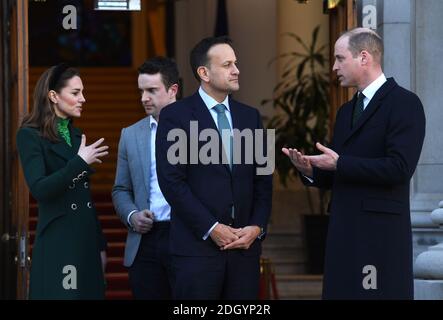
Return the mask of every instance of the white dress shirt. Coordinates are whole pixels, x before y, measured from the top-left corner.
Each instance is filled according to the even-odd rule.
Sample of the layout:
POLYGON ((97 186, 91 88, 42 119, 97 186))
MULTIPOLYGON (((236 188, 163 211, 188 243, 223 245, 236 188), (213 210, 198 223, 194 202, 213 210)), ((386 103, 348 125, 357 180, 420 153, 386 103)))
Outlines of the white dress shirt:
POLYGON ((198 92, 210 112, 211 115, 217 128, 218 128, 217 113, 217 112, 214 108, 215 106, 219 104, 223 104, 226 108, 225 110, 225 114, 227 118, 231 128, 231 133, 232 131, 232 118, 229 103, 229 98, 228 96, 220 103, 210 96, 204 91, 202 87, 200 87, 198 92))
MULTIPOLYGON (((148 203, 150 203, 150 211, 153 212, 154 217, 154 221, 158 222, 161 221, 170 221, 170 216, 171 208, 164 197, 160 189, 158 182, 156 168, 155 145, 156 136, 158 124, 154 117, 150 116, 149 118, 150 122, 151 134, 151 147, 149 151, 151 159, 150 167, 149 196, 148 203)), ((137 211, 132 211, 128 216, 128 224, 130 224, 130 217, 137 211)))
POLYGON ((364 89, 362 92, 365 96, 364 100, 363 101, 364 105, 364 109, 366 109, 366 108, 376 93, 387 80, 383 72, 380 76, 364 89))

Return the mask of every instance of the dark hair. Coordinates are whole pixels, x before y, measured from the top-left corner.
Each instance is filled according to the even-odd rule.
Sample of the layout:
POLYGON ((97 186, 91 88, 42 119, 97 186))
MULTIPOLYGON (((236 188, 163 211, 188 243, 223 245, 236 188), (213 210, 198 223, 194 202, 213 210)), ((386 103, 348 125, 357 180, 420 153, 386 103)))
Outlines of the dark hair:
POLYGON ((179 83, 179 74, 177 66, 174 60, 170 58, 158 56, 147 60, 138 68, 138 74, 147 74, 152 75, 160 73, 162 79, 163 85, 164 83, 166 89, 168 89, 173 85, 179 83))
POLYGON ((190 54, 190 62, 193 73, 198 82, 202 81, 199 76, 197 71, 200 66, 208 66, 209 59, 208 55, 208 51, 214 46, 220 44, 229 44, 232 48, 232 40, 227 36, 222 36, 218 37, 211 37, 205 38, 195 45, 190 54))
POLYGON ((60 65, 54 66, 48 69, 41 75, 36 84, 33 96, 33 106, 31 111, 22 119, 21 127, 30 127, 39 129, 41 136, 53 142, 57 142, 60 141, 56 126, 57 120, 54 104, 48 97, 49 91, 53 90, 58 93, 66 86, 68 81, 75 76, 80 76, 78 70, 69 67, 61 63, 60 65), (50 90, 50 82, 52 87, 50 90))

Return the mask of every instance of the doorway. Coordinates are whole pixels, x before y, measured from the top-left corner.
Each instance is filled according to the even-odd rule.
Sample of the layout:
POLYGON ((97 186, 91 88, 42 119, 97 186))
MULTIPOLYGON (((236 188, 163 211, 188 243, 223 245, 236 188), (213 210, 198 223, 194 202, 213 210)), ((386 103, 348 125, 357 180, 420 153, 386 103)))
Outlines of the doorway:
POLYGON ((0 182, 0 200, 1 216, 0 233, 1 237, 0 248, 1 267, 0 272, 0 294, 2 299, 27 299, 27 285, 29 261, 27 252, 28 226, 28 193, 18 161, 15 145, 15 135, 22 117, 28 109, 28 93, 27 74, 28 66, 27 43, 27 1, 23 0, 11 1, 1 1, 0 8, 0 58, 2 70, 0 77, 0 101, 1 105, 0 118, 1 129, 0 136, 0 168, 2 175, 0 182))

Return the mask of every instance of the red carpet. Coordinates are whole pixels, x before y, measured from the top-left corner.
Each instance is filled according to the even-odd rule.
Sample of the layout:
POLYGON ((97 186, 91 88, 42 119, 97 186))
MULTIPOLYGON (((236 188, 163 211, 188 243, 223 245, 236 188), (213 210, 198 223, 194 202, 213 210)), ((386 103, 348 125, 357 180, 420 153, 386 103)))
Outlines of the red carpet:
MULTIPOLYGON (((133 298, 129 285, 127 269, 123 265, 123 259, 125 242, 127 230, 116 214, 112 204, 110 195, 94 195, 93 197, 101 225, 103 231, 108 243, 107 253, 106 282, 107 280, 106 299, 109 300, 117 299, 121 300, 133 298)), ((261 265, 260 294, 259 299, 278 299, 278 294, 275 283, 275 277, 270 260, 262 260, 261 265)), ((30 242, 31 251, 35 235, 35 231, 37 220, 37 209, 35 201, 31 197, 30 202, 30 215, 29 220, 30 242)))

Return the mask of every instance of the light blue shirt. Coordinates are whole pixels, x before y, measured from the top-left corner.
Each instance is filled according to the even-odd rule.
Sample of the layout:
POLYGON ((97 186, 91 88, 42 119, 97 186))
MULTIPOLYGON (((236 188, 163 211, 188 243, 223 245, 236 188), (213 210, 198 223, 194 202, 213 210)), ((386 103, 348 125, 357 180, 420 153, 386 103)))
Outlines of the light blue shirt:
MULTIPOLYGON (((158 182, 156 170, 155 143, 158 124, 154 117, 150 116, 149 118, 150 122, 151 134, 151 141, 150 155, 151 159, 150 168, 149 194, 150 198, 147 200, 150 204, 150 211, 153 212, 154 217, 154 221, 170 221, 170 216, 171 208, 164 197, 160 189, 158 182)), ((137 211, 132 211, 128 216, 128 224, 130 224, 130 217, 137 211)))
POLYGON ((225 105, 226 109, 225 110, 225 114, 229 122, 231 129, 231 134, 233 126, 232 123, 232 118, 229 103, 229 98, 227 94, 226 98, 220 103, 218 102, 204 91, 202 87, 200 87, 198 92, 209 111, 212 117, 217 128, 218 128, 217 113, 215 109, 214 108, 216 105, 221 104, 225 105))
MULTIPOLYGON (((217 128, 218 128, 217 113, 214 107, 219 104, 224 104, 226 108, 225 110, 225 114, 229 122, 231 129, 231 134, 232 132, 232 118, 230 110, 229 101, 229 99, 228 94, 226 97, 223 102, 220 103, 210 96, 204 91, 202 87, 200 87, 198 91, 200 96, 208 109, 212 117, 217 128)), ((216 226, 219 222, 216 222, 203 237, 203 240, 206 240, 209 236, 212 231, 216 226)))

